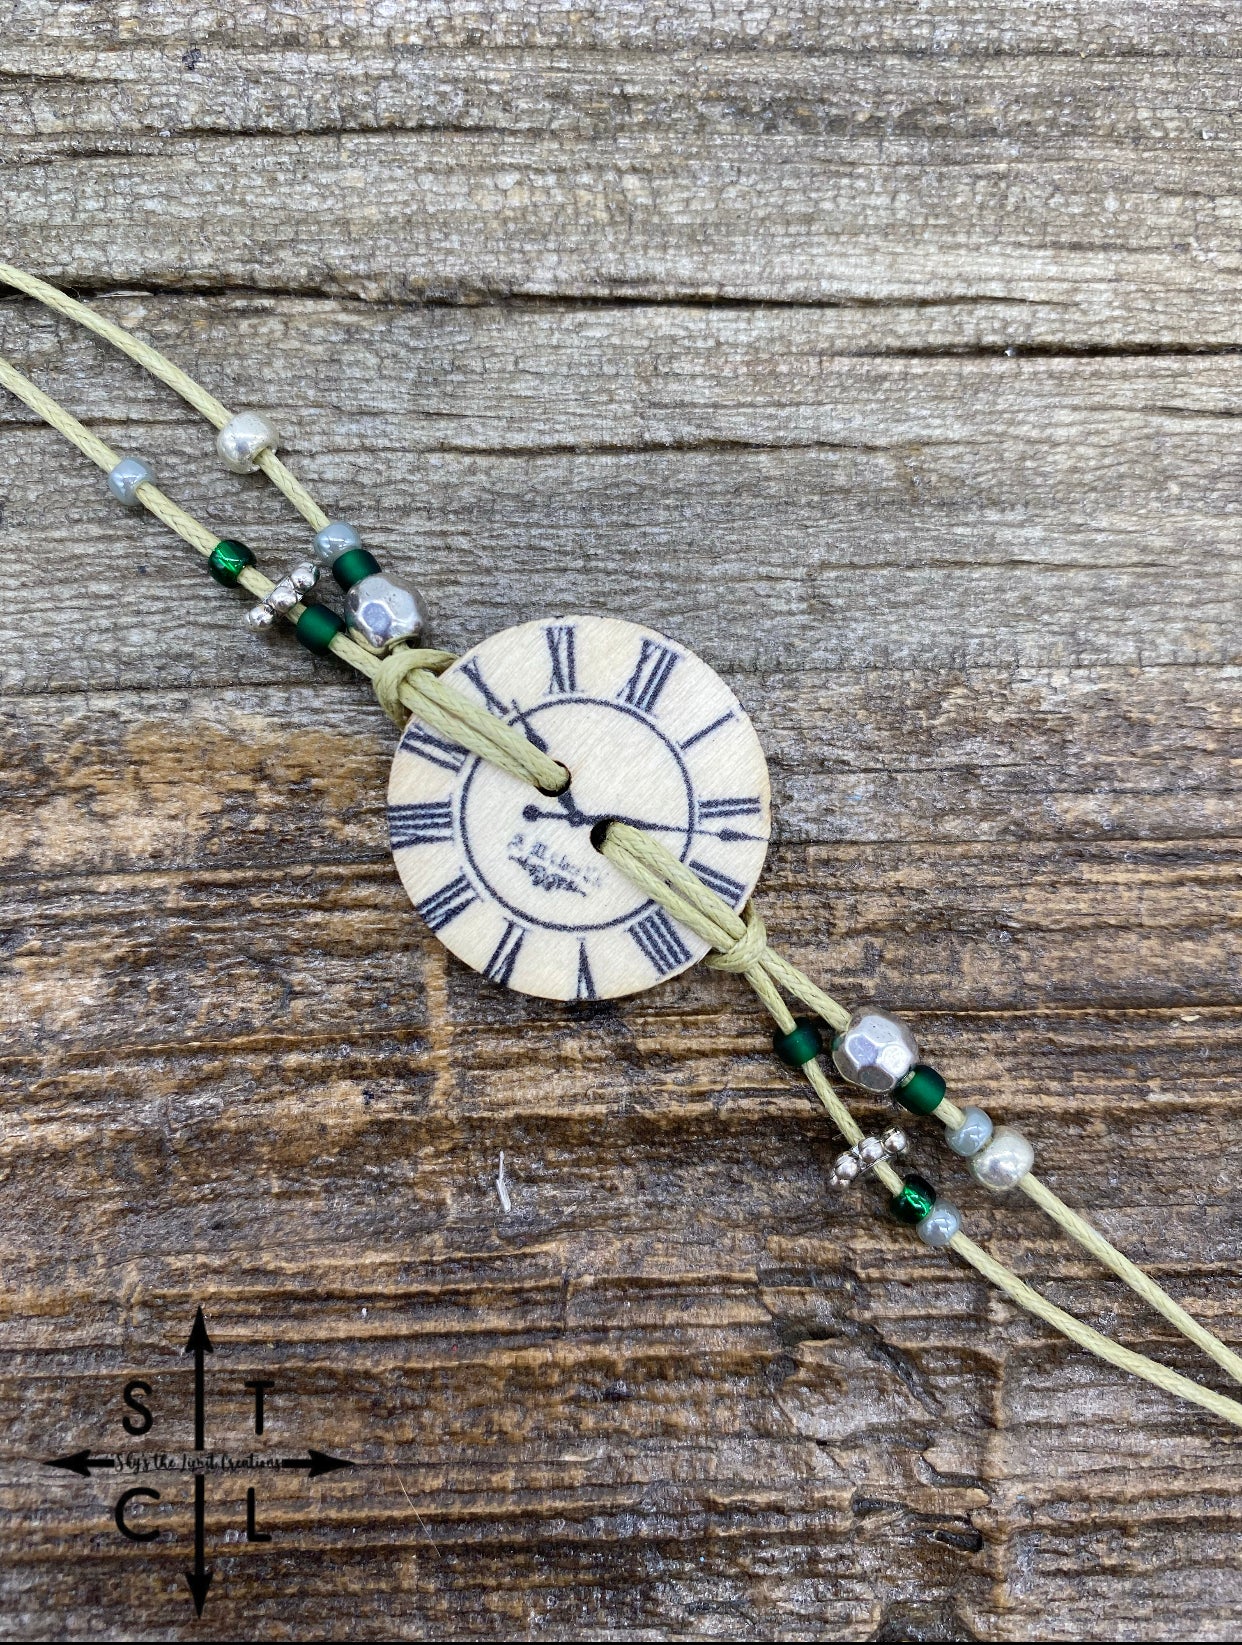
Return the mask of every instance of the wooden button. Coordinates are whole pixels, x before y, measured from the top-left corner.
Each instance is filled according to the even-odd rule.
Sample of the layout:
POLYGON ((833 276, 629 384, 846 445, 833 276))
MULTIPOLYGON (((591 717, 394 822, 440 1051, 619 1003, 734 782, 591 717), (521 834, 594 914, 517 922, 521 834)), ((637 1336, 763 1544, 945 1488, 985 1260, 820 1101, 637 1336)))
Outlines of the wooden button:
POLYGON ((552 999, 607 998, 637 992, 683 970, 706 953, 708 945, 665 913, 594 849, 590 833, 597 821, 616 818, 652 832, 710 888, 740 910, 762 870, 770 829, 770 791, 764 756, 750 721, 725 683, 694 654, 645 628, 616 619, 570 617, 521 625, 488 638, 453 665, 443 676, 546 749, 572 773, 571 786, 550 798, 411 720, 395 753, 388 792, 390 840, 399 875, 419 913, 454 954, 483 975, 518 991, 552 999))

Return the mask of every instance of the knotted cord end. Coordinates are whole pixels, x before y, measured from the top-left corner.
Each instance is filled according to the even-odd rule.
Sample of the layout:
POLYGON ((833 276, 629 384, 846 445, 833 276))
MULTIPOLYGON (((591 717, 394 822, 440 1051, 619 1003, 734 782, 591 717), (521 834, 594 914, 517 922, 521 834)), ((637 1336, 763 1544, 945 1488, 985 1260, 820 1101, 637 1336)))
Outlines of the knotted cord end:
POLYGON ((748 900, 743 911, 745 930, 731 945, 706 958, 705 963, 709 968, 730 973, 745 973, 760 962, 767 947, 767 933, 764 921, 752 902, 748 900))
POLYGON ((379 661, 372 678, 373 689, 380 706, 399 728, 404 729, 411 712, 402 701, 400 695, 401 688, 413 673, 423 671, 437 675, 457 660, 454 654, 439 650, 398 647, 379 661))

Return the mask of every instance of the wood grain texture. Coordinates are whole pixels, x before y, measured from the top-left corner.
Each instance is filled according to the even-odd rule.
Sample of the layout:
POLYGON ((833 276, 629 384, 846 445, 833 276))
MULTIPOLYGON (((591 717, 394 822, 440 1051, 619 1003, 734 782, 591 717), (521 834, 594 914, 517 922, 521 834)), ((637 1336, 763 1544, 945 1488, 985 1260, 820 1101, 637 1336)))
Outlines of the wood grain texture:
MULTIPOLYGON (((569 4, 86 4, 15 0, 0 9, 0 153, 8 258, 83 292, 173 355, 230 405, 268 411, 310 489, 431 594, 439 640, 460 650, 500 627, 570 608, 643 621, 702 654, 749 708, 772 768, 775 842, 759 895, 773 937, 842 998, 883 1000, 906 1015, 956 1091, 1027 1128, 1048 1181, 1233 1345, 1242 1342, 1239 1085, 1238 221, 1239 16, 1214 5, 569 4)), ((242 624, 243 608, 158 526, 110 506, 100 477, 9 400, 0 407, 0 690, 0 1249, 0 1637, 1234 1638, 1242 1618, 1236 1438, 1085 1358, 885 1222, 873 1196, 828 1194, 835 1140, 770 1054, 767 1029, 738 983, 699 968, 632 1001, 563 1007, 490 988, 443 953, 407 906, 383 841, 391 728, 352 678, 242 624), (212 1591, 196 1625, 188 1597, 189 1480, 143 1511, 161 1540, 130 1545, 113 1527, 116 1480, 47 1471, 38 1460, 80 1448, 189 1447, 192 1377, 180 1352, 200 1300, 217 1347, 207 1369, 209 1441, 219 1448, 332 1449, 358 1465, 313 1483, 291 1473, 209 1477, 212 1591), (150 1381, 158 1422, 147 1440, 121 1432, 127 1378, 150 1381), (243 1381, 277 1379, 261 1441, 243 1381), (270 1544, 245 1542, 245 1486, 254 1480, 270 1544)), ((0 349, 120 449, 147 455, 174 497, 280 569, 306 538, 272 488, 218 470, 206 428, 126 362, 24 301, 0 301, 0 349)), ((954 1193, 973 1232, 1067 1308, 1218 1387, 1220 1377, 1026 1205, 986 1198, 918 1121, 915 1160, 954 1193)))

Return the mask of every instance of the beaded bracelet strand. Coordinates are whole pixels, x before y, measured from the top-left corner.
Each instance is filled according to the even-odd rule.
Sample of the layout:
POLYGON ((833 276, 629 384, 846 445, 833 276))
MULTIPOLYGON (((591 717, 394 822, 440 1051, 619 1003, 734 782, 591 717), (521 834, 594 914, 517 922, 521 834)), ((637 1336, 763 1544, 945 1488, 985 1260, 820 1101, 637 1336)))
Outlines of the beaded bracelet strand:
MULTIPOLYGON (((887 1161, 906 1147, 903 1133, 892 1129, 879 1139, 865 1137, 815 1061, 823 1043, 812 1021, 794 1019, 777 992, 773 977, 838 1030, 832 1053, 839 1073, 872 1090, 881 1077, 912 1112, 939 1112, 956 1152, 975 1156, 975 1178, 994 1189, 1018 1183, 1069 1232, 1236 1378, 1242 1361, 1030 1174, 1031 1149, 1011 1127, 993 1132, 985 1114, 949 1103, 941 1076, 917 1061, 917 1048, 905 1027, 874 1012, 850 1014, 768 947, 762 922, 749 906, 745 922, 651 837, 621 823, 603 829, 597 847, 675 917, 721 951, 708 965, 744 973, 777 1022, 776 1049, 787 1065, 800 1066, 850 1146, 833 1171, 838 1184, 872 1173, 891 1191, 890 1211, 934 1248, 951 1248, 1016 1301, 1098 1356, 1242 1425, 1242 1406, 1122 1347, 1051 1304, 960 1232, 960 1215, 919 1176, 897 1177, 887 1161)), ((568 774, 520 735, 431 677, 430 670, 448 666, 450 653, 403 650, 384 660, 346 636, 336 614, 292 600, 274 608, 293 622, 298 636, 313 652, 333 652, 371 678, 384 708, 403 725, 402 707, 548 794, 564 788, 568 774)), ((0 360, 0 381, 109 474, 110 489, 124 501, 141 503, 206 556, 213 575, 268 600, 279 587, 257 572, 246 546, 213 536, 155 487, 145 464, 122 459, 8 364, 0 360)), ((156 352, 86 310, 102 334, 117 330, 132 357, 151 356, 161 364, 160 377, 203 409, 199 400, 212 404, 218 428, 241 422, 156 352)), ((273 480, 287 496, 296 489, 304 516, 331 524, 275 456, 273 480)), ((57 292, 60 312, 83 307, 57 292)), ((356 553, 358 543, 337 544, 339 554, 356 553)), ((21 287, 44 285, 22 275, 21 287)))
MULTIPOLYGON (((849 1013, 838 1007, 839 1016, 827 1019, 836 1031, 831 1055, 840 1077, 874 1094, 890 1094, 914 1115, 935 1114, 946 1127, 946 1143, 955 1154, 968 1159, 975 1180, 998 1192, 1016 1185, 1079 1244, 1241 1383, 1242 1358, 1181 1308, 1165 1291, 1048 1188, 1033 1172, 1034 1150, 1016 1127, 995 1125, 979 1107, 960 1108, 946 1096, 946 1082, 934 1068, 920 1062, 917 1044, 908 1029, 896 1019, 872 1010, 849 1013)), ((101 336, 174 390, 218 430, 217 447, 227 467, 240 474, 259 468, 314 528, 313 550, 320 563, 332 565, 335 577, 355 605, 380 570, 351 524, 330 521, 311 495, 275 454, 276 430, 255 412, 234 414, 166 356, 54 286, 0 262, 0 279, 101 336)), ((420 637, 423 617, 417 592, 409 591, 417 619, 403 628, 403 612, 387 591, 403 587, 390 577, 375 603, 378 615, 364 629, 364 638, 376 645, 420 637)), ((840 1156, 834 1172, 835 1186, 846 1186, 867 1163, 852 1151, 840 1156)))

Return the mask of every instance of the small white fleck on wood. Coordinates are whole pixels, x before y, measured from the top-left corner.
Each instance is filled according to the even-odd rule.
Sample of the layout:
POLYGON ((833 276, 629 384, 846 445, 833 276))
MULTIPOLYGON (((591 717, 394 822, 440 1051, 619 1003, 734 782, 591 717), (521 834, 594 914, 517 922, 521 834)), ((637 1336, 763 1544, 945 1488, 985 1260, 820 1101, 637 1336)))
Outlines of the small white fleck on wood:
POLYGON ((505 1172, 505 1154, 501 1150, 499 1158, 499 1169, 496 1181, 496 1187, 503 1211, 507 1214, 511 1211, 512 1205, 505 1172))

